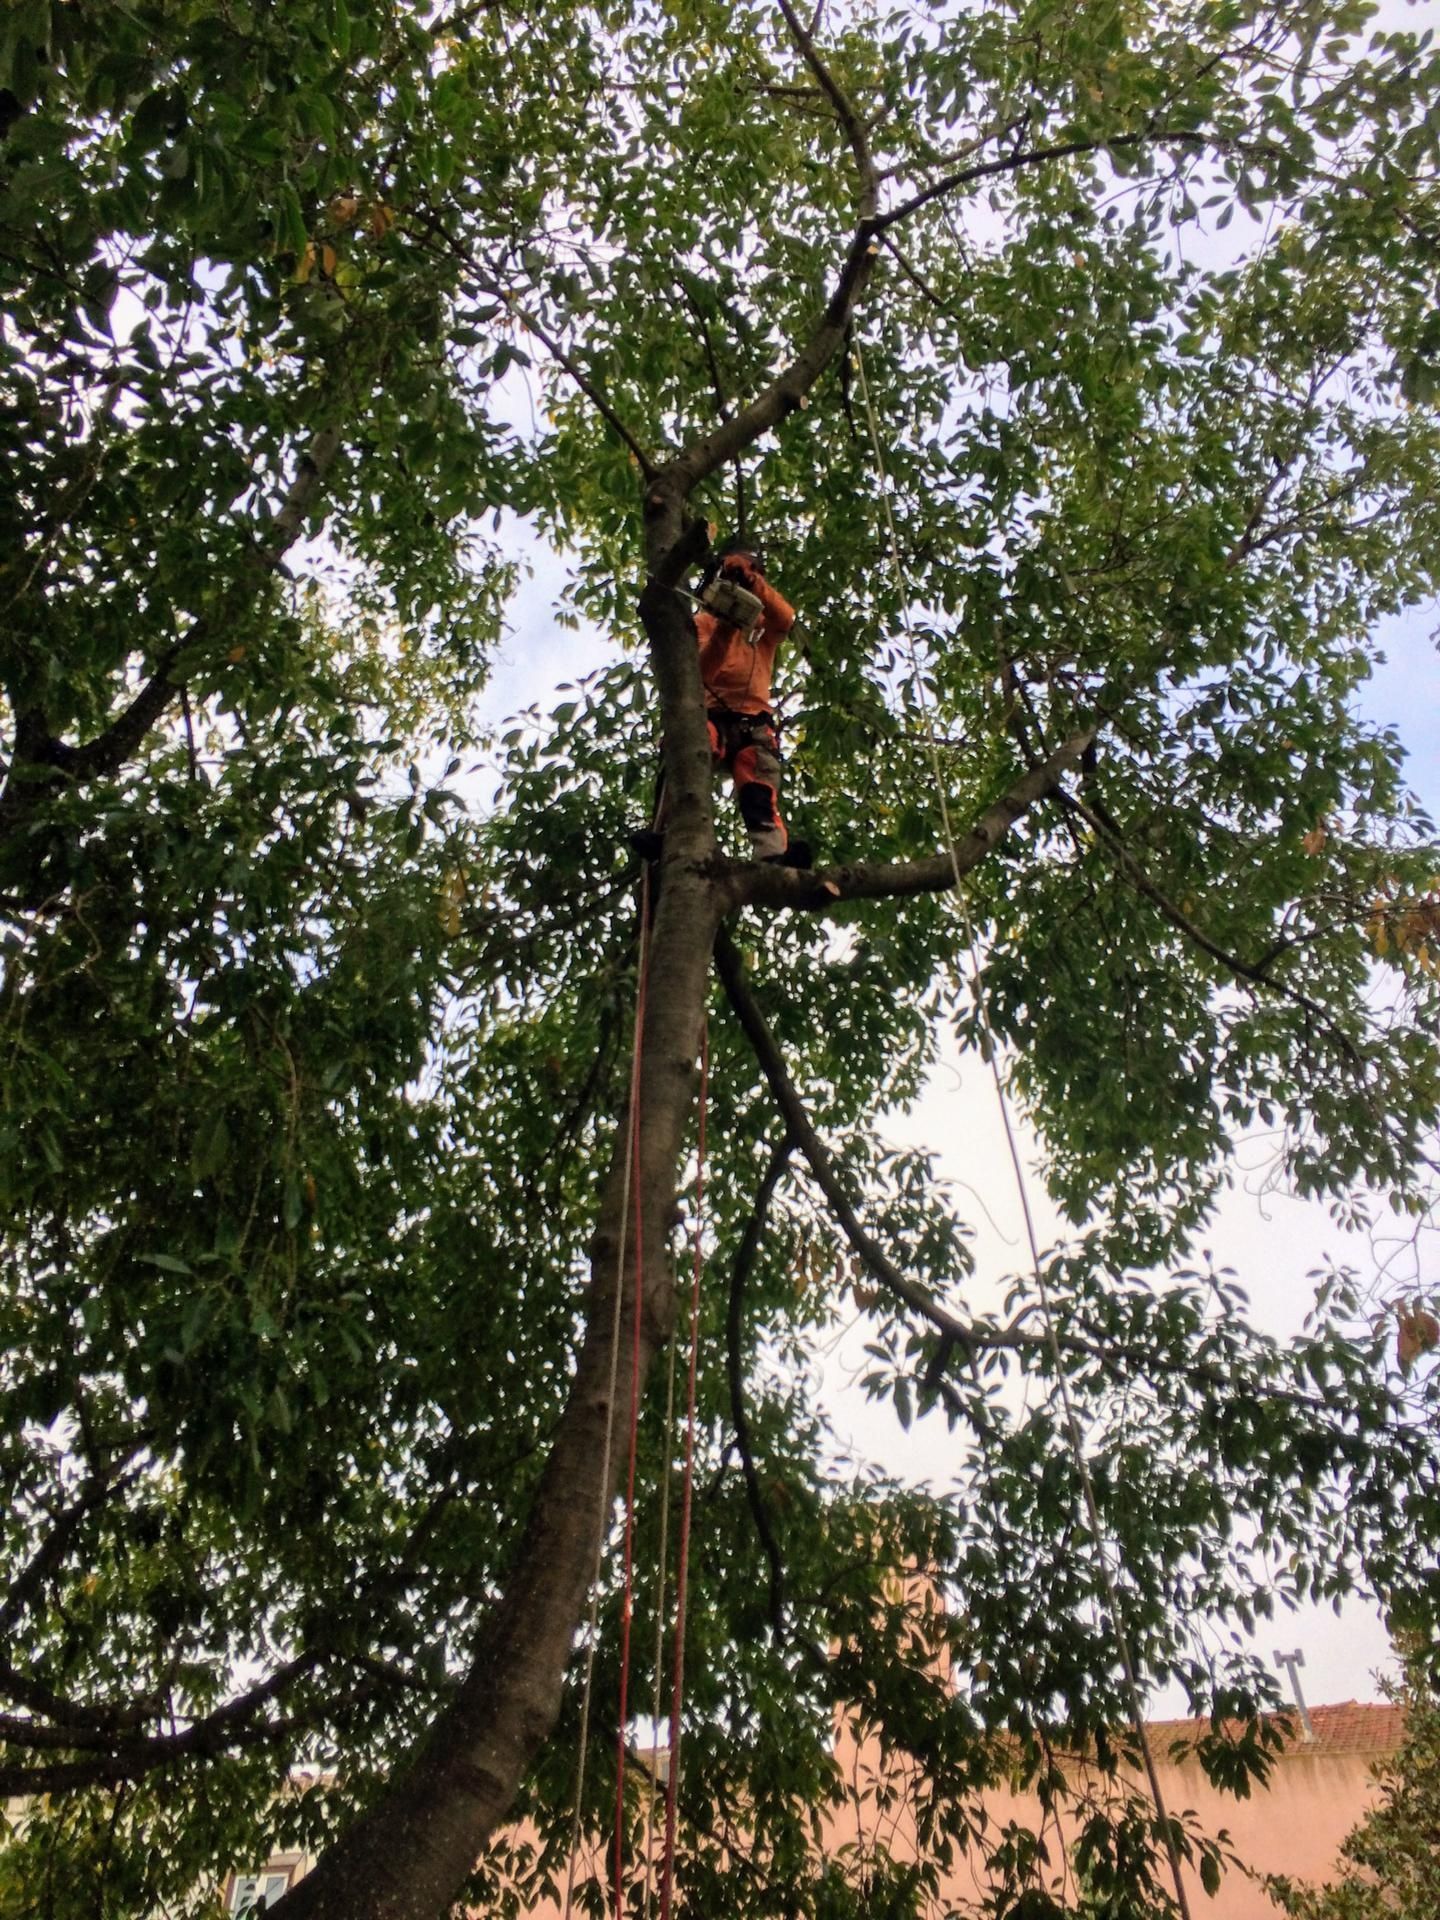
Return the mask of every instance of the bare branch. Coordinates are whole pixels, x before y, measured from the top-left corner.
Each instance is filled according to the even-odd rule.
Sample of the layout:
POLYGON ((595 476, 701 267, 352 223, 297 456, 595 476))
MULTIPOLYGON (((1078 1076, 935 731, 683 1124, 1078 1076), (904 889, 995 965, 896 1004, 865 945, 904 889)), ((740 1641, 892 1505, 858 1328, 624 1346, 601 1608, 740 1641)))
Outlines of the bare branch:
POLYGON ((614 432, 623 440, 647 480, 653 477, 657 470, 651 458, 591 378, 530 313, 521 314, 517 308, 517 314, 556 362, 593 404, 614 432))
POLYGON ((1017 133, 1026 123, 1027 116, 1021 115, 995 123, 987 130, 975 135, 960 146, 944 154, 937 154, 923 161, 913 159, 895 164, 882 170, 879 177, 883 182, 907 173, 912 174, 938 167, 953 171, 961 161, 967 160, 996 140, 1017 133))
POLYGON ((987 809, 969 833, 956 843, 954 861, 948 851, 914 862, 825 867, 806 872, 762 864, 737 864, 726 876, 729 904, 828 910, 849 900, 904 897, 953 889, 957 867, 962 875, 979 865, 1038 801, 1057 792, 1061 775, 1074 769, 1095 736, 1094 728, 1074 736, 987 809))

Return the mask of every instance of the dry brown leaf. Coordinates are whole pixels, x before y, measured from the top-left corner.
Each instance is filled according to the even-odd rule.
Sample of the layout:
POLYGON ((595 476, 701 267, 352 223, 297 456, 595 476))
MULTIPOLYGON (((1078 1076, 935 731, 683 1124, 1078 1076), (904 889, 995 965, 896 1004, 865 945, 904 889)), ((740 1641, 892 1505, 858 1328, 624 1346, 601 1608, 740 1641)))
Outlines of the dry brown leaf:
POLYGON ((1433 1314, 1417 1306, 1397 1303, 1397 1359, 1402 1372, 1408 1376, 1416 1360, 1421 1354, 1434 1350, 1440 1343, 1440 1323, 1433 1314))

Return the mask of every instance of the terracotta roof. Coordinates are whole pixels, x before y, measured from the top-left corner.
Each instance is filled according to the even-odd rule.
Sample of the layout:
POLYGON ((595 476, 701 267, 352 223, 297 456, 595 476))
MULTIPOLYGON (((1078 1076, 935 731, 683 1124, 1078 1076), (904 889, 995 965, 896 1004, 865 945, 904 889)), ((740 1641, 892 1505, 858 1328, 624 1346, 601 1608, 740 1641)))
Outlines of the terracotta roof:
MULTIPOLYGON (((1387 1703, 1348 1702, 1314 1706, 1308 1709, 1315 1738, 1305 1740, 1297 1712, 1292 1714, 1292 1738, 1285 1755, 1371 1754, 1381 1756, 1395 1752, 1403 1740, 1405 1715, 1402 1707, 1387 1703)), ((1158 1759, 1174 1742, 1198 1740, 1212 1730, 1207 1719, 1148 1721, 1147 1731, 1159 1750, 1158 1759)))

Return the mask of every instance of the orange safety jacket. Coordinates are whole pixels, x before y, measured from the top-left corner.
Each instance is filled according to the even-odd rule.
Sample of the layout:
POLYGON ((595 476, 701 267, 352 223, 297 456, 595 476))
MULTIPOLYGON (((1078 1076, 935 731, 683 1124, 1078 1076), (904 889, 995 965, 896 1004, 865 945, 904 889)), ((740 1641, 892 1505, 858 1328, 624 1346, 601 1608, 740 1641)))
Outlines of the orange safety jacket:
POLYGON ((749 635, 702 608, 695 616, 701 674, 708 706, 752 716, 769 710, 773 669, 779 643, 795 623, 796 612, 772 585, 752 575, 748 582, 763 604, 759 624, 749 635))

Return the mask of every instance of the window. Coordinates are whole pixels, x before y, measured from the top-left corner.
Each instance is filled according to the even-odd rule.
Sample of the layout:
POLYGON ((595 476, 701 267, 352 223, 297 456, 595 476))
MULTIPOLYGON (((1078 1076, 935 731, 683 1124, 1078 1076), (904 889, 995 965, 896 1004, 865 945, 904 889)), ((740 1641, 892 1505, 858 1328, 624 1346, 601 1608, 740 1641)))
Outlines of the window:
POLYGON ((292 1879, 293 1867, 274 1864, 255 1874, 233 1876, 226 1910, 229 1915, 257 1915, 263 1913, 289 1889, 292 1879))

